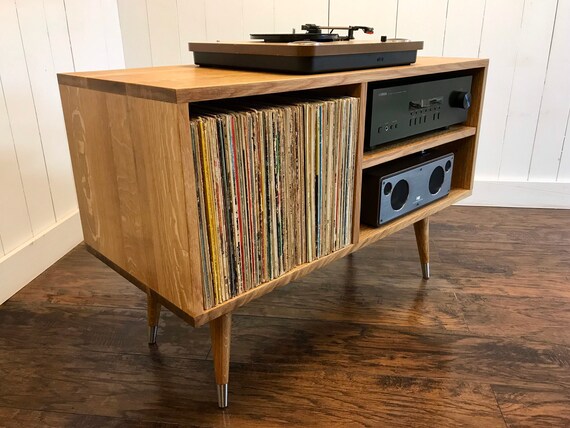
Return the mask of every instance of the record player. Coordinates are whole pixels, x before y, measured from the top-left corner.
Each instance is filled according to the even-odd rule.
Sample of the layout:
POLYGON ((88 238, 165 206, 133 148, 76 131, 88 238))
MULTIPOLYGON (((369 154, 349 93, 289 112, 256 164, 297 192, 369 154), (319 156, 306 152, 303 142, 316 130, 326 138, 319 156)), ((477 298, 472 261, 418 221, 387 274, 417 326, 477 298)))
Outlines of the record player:
POLYGON ((193 52, 195 64, 205 66, 252 69, 291 73, 306 74, 363 69, 410 64, 416 61, 418 49, 423 49, 423 42, 404 39, 390 39, 384 36, 374 40, 354 40, 354 32, 360 30, 369 35, 373 34, 373 28, 364 26, 333 27, 306 24, 301 27, 304 33, 276 34, 251 34, 252 41, 240 42, 189 42, 189 50, 193 52), (343 36, 332 32, 336 30, 345 30, 348 34, 343 36))

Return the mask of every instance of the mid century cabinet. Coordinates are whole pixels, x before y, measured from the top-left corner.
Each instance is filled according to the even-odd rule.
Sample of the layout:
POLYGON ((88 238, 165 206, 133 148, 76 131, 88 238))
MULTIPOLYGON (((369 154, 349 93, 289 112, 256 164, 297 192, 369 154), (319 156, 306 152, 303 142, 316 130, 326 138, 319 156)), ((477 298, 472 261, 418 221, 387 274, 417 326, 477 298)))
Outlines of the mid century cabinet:
POLYGON ((385 68, 302 76, 181 66, 60 74, 58 78, 73 168, 85 242, 91 252, 146 293, 148 298, 149 343, 155 343, 161 305, 168 308, 195 327, 210 324, 219 406, 226 407, 229 372, 231 317, 234 310, 250 301, 395 232, 407 226, 414 225, 423 275, 429 278, 429 216, 470 195, 472 191, 481 112, 488 61, 483 59, 426 58, 411 65, 385 68), (189 129, 193 102, 280 93, 293 91, 320 92, 329 95, 351 95, 361 99, 353 208, 352 242, 349 246, 312 262, 301 265, 272 280, 208 310, 204 310, 195 176, 189 129), (473 75, 472 93, 473 101, 466 123, 393 143, 372 152, 363 152, 367 85, 371 82, 391 80, 423 75, 437 75, 460 71, 473 75), (359 223, 362 170, 433 147, 444 147, 456 155, 451 191, 448 196, 378 228, 371 228, 359 223))

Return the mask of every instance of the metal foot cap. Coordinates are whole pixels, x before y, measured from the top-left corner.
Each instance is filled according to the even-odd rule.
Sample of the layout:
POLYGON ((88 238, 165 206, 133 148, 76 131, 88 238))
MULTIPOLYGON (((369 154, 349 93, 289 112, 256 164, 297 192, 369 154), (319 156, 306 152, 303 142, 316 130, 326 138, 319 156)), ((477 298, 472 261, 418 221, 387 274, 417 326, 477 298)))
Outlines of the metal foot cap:
POLYGON ((148 342, 151 346, 152 345, 156 344, 158 331, 158 326, 149 326, 148 331, 148 342))
POLYGON ((421 266, 422 270, 422 274, 423 278, 427 280, 428 279, 430 278, 430 266, 429 262, 427 263, 422 263, 421 266))
POLYGON ((217 389, 218 403, 219 408, 227 408, 228 406, 228 384, 219 384, 221 385, 217 385, 217 389))

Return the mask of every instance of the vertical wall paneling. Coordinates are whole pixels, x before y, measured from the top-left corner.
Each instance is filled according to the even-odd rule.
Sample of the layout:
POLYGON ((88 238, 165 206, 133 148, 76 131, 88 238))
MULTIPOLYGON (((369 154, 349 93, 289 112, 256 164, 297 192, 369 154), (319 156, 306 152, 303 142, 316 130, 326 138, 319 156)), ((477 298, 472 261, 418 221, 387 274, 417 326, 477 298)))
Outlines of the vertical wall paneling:
POLYGON ((3 252, 7 253, 16 248, 32 236, 32 231, 21 178, 8 115, 6 108, 2 83, 0 78, 0 235, 3 245, 3 252))
POLYGON ((570 182, 570 140, 569 136, 570 128, 570 111, 566 121, 565 136, 563 143, 563 149, 561 159, 557 176, 557 181, 566 183, 570 182))
POLYGON ((309 1, 303 0, 291 0, 283 1, 275 0, 274 16, 275 18, 275 32, 290 33, 293 27, 299 32, 302 24, 310 23, 320 25, 326 25, 328 21, 328 11, 329 5, 328 0, 313 0, 309 1))
POLYGON ((100 0, 101 4, 101 8, 102 22, 105 39, 105 43, 109 68, 112 69, 125 68, 124 53, 122 42, 122 37, 120 29, 120 22, 119 18, 117 0, 100 0))
POLYGON ((17 0, 16 4, 23 45, 34 102, 38 126, 41 137, 43 151, 56 218, 56 221, 70 214, 77 206, 69 153, 66 140, 66 135, 57 84, 43 4, 42 0, 17 0))
POLYGON ((117 0, 118 9, 124 54, 125 65, 127 68, 146 67, 152 66, 152 60, 146 0, 117 0))
POLYGON ((65 4, 69 31, 76 71, 98 70, 110 68, 107 52, 107 43, 105 32, 105 28, 102 8, 100 1, 65 0, 65 4))
POLYGON ((36 234, 45 229, 55 221, 55 217, 40 135, 37 122, 33 96, 31 91, 26 60, 23 49, 15 3, 7 1, 0 1, 0 26, 2 33, 0 40, 0 78, 3 84, 4 96, 21 175, 29 212, 33 233, 36 234))
POLYGON ((230 41, 241 40, 243 33, 243 0, 233 0, 229 2, 224 0, 207 0, 205 10, 206 28, 207 40, 212 41, 220 40, 221 41, 230 41))
POLYGON ((275 19, 274 12, 275 2, 280 0, 243 0, 243 33, 240 39, 247 40, 250 38, 250 34, 255 33, 275 33, 275 19))
POLYGON ((357 0, 350 2, 343 0, 330 0, 330 25, 361 25, 372 26, 374 29, 374 36, 370 36, 360 32, 355 33, 355 39, 369 40, 372 38, 380 38, 383 34, 390 38, 395 37, 396 19, 396 13, 398 4, 398 0, 357 0))
POLYGON ((71 216, 64 219, 56 225, 34 237, 32 241, 28 241, 0 259, 0 305, 69 251, 81 241, 81 229, 79 216, 77 212, 71 216))
POLYGON ((453 57, 477 57, 479 53, 482 27, 486 0, 449 0, 445 30, 445 34, 443 50, 443 55, 453 57))
POLYGON ((147 5, 149 29, 150 42, 153 66, 170 65, 175 65, 180 63, 180 41, 178 23, 178 12, 176 0, 147 0, 147 5))
MULTIPOLYGON (((73 56, 72 54, 64 2, 63 0, 44 0, 43 5, 45 16, 54 70, 56 72, 69 72, 74 70, 73 56)), ((59 103, 59 95, 58 97, 58 105, 59 103)))
POLYGON ((502 152, 499 179, 510 181, 527 181, 531 160, 533 143, 537 127, 537 123, 544 85, 552 35, 557 0, 526 0, 524 10, 522 25, 519 37, 517 58, 514 75, 502 152))
POLYGON ((421 0, 399 0, 398 8, 397 29, 397 37, 424 41, 424 49, 420 51, 420 55, 425 56, 442 56, 448 0, 433 0, 429 1, 421 0))
MULTIPOLYGON (((546 76, 532 155, 532 161, 529 173, 529 181, 537 181, 544 182, 556 180, 559 167, 562 171, 561 154, 566 133, 568 116, 570 109, 570 86, 569 82, 570 70, 570 0, 558 0, 558 4, 546 76)), ((566 176, 570 176, 569 169, 566 176)))
POLYGON ((179 37, 180 53, 180 59, 182 64, 193 64, 193 55, 188 49, 188 42, 195 41, 206 40, 205 2, 205 0, 177 0, 179 37))
POLYGON ((477 178, 487 180, 498 180, 502 147, 514 73, 517 56, 517 49, 522 17, 524 0, 503 0, 501 1, 487 1, 481 38, 480 57, 489 58, 490 62, 486 86, 485 101, 485 107, 482 113, 482 119, 477 164, 477 178))

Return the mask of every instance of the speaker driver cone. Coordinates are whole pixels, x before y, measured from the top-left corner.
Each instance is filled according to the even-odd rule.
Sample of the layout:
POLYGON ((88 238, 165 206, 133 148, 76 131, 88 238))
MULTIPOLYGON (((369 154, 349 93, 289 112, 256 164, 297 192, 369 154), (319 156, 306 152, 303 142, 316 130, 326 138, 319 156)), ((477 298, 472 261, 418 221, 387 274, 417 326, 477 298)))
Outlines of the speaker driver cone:
POLYGON ((428 187, 431 194, 433 195, 437 194, 440 190, 444 182, 444 170, 441 166, 437 166, 432 172, 429 181, 428 187))
POLYGON ((391 205, 392 209, 396 211, 401 209, 407 201, 409 194, 409 183, 405 180, 400 180, 394 187, 392 192, 391 199, 391 205))

